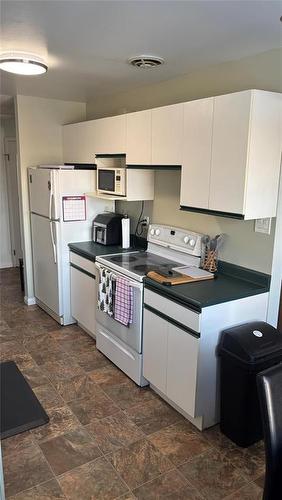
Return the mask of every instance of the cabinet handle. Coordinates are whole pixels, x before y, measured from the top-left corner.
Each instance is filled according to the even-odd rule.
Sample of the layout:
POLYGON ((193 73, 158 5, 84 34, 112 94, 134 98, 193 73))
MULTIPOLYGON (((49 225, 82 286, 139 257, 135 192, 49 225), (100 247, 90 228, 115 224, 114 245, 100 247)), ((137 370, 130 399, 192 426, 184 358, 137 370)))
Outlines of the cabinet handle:
POLYGON ((95 280, 96 278, 96 276, 87 271, 72 263, 70 263, 70 266, 82 273, 86 275, 95 280))
POLYGON ((157 310, 146 304, 144 304, 144 308, 146 309, 157 316, 172 324, 178 328, 195 337, 196 338, 200 338, 200 333, 193 330, 170 317, 157 310))

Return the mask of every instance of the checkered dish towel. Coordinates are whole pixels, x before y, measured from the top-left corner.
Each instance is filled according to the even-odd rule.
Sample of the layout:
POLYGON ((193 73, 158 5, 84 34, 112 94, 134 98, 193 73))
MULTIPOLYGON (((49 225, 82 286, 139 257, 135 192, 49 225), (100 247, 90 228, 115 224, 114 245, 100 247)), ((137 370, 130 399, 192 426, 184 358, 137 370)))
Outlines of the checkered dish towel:
POLYGON ((133 322, 133 288, 130 284, 128 280, 122 278, 117 276, 116 279, 115 300, 114 309, 114 318, 121 323, 126 326, 127 326, 133 322))
POLYGON ((114 297, 115 277, 113 273, 109 271, 102 267, 99 267, 99 278, 98 301, 98 309, 106 313, 110 316, 114 316, 114 297))

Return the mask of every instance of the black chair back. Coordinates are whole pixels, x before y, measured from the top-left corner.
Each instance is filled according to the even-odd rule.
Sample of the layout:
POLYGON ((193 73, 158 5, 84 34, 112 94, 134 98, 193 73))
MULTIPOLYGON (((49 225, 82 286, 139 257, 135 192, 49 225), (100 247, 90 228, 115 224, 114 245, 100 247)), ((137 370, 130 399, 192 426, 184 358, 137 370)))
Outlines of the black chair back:
POLYGON ((260 403, 265 444, 266 466, 266 471, 263 500, 282 500, 282 363, 261 372, 257 376, 257 384, 260 403))

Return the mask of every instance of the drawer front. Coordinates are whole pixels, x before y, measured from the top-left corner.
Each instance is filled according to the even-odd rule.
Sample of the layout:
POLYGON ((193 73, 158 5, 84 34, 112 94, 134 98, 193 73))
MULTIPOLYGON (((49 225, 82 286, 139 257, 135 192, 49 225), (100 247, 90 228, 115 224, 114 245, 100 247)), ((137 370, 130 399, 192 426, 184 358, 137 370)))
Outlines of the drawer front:
POLYGON ((97 273, 97 269, 95 263, 73 252, 70 252, 70 262, 83 270, 87 271, 89 273, 94 275, 97 273))
POLYGON ((196 332, 200 333, 200 325, 201 315, 170 300, 150 290, 145 289, 144 296, 144 303, 154 309, 163 313, 168 317, 190 329, 196 332))

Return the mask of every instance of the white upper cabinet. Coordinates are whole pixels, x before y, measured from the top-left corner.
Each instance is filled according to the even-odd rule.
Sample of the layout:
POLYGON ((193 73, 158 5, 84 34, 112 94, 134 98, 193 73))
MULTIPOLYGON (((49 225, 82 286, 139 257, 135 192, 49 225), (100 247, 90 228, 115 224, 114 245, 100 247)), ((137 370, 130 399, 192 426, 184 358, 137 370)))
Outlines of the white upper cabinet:
POLYGON ((182 148, 183 126, 183 103, 179 104, 152 109, 152 165, 182 165, 182 148))
POLYGON ((128 165, 151 165, 152 153, 152 110, 146 110, 143 111, 126 114, 126 161, 128 165))
POLYGON ((95 128, 94 132, 95 136, 95 154, 111 154, 126 153, 126 115, 119 115, 117 116, 109 117, 95 120, 95 128))
POLYGON ((63 128, 63 161, 66 163, 95 163, 95 146, 94 142, 95 136, 95 120, 88 121, 74 124, 64 125, 63 128))
POLYGON ((110 117, 73 124, 63 126, 63 158, 65 163, 95 163, 95 154, 117 154, 126 152, 126 115, 120 115, 118 116, 110 117))
POLYGON ((214 107, 211 171, 209 205, 209 209, 241 216, 247 219, 274 217, 276 213, 281 150, 281 113, 281 98, 279 94, 256 90, 250 90, 232 94, 216 97, 214 107))
POLYGON ((188 207, 192 207, 208 209, 210 180, 211 158, 212 136, 214 98, 209 98, 188 102, 184 104, 183 154, 181 175, 181 186, 180 205, 188 207))
POLYGON ((215 97, 213 136, 211 179, 209 208, 213 210, 240 214, 244 213, 245 178, 247 163, 251 106, 251 92, 247 91, 238 93, 215 97))

